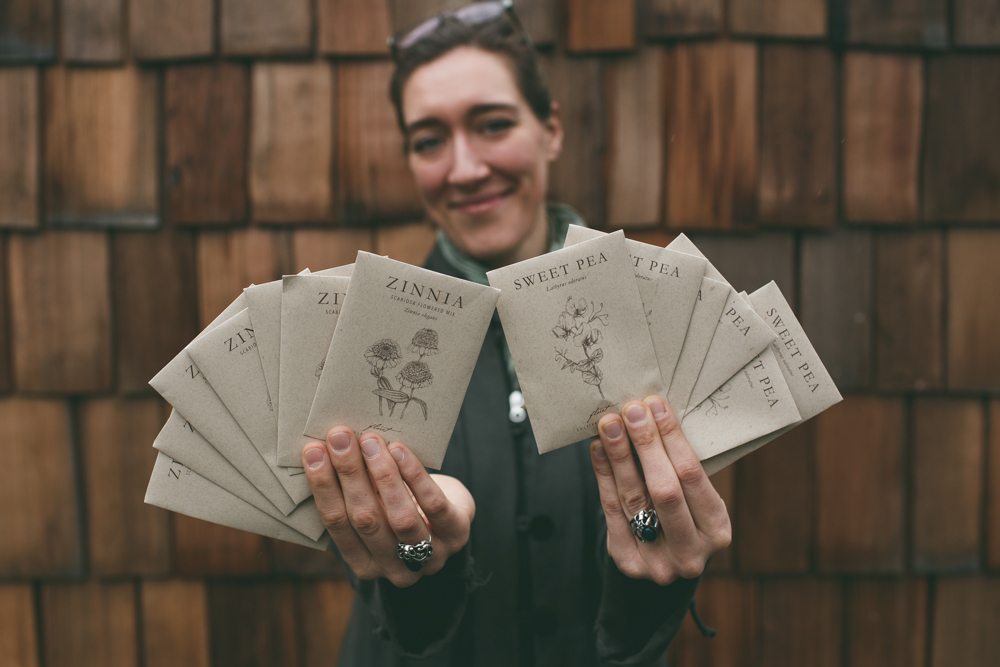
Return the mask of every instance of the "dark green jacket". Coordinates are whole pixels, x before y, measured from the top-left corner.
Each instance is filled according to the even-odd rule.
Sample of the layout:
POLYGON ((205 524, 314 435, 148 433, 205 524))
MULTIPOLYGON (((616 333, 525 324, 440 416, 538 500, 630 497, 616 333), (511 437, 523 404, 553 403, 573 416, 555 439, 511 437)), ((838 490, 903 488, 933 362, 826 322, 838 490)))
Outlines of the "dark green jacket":
MULTIPOLYGON (((517 425, 508 419, 509 386, 501 348, 503 332, 495 314, 476 365, 441 472, 461 479, 475 498, 477 510, 468 547, 453 557, 441 572, 407 589, 396 589, 386 581, 354 582, 358 593, 341 655, 341 666, 519 666, 663 665, 666 647, 678 630, 697 583, 683 580, 666 587, 623 577, 607 554, 605 525, 586 444, 580 443, 539 456, 528 421, 517 425)), ((433 271, 462 277, 436 247, 425 265, 433 271)))

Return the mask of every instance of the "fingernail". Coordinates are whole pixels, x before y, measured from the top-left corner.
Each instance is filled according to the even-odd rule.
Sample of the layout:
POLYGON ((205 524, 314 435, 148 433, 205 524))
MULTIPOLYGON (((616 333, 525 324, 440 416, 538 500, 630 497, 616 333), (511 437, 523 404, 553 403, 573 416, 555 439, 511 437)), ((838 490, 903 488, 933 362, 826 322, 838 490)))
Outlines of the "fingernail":
POLYGON ((372 459, 376 457, 379 454, 380 448, 378 441, 372 438, 361 441, 361 448, 365 458, 372 459))
POLYGON ((658 396, 654 396, 646 400, 655 419, 660 419, 666 415, 666 405, 662 398, 658 396))
POLYGON ((334 451, 343 454, 349 449, 351 441, 351 437, 349 433, 341 431, 330 437, 330 444, 334 451))
POLYGON ((625 414, 628 421, 635 425, 642 423, 645 419, 646 413, 645 407, 639 404, 633 403, 626 408, 625 414))
POLYGON ((304 454, 304 458, 309 469, 314 470, 321 466, 325 457, 325 453, 321 447, 310 447, 305 450, 304 454))
POLYGON ((397 447, 390 450, 391 454, 397 463, 401 463, 405 457, 405 452, 401 447, 397 447))
POLYGON ((616 439, 620 437, 622 433, 622 425, 617 419, 613 419, 606 422, 603 427, 604 434, 611 439, 616 439))
POLYGON ((595 458, 601 461, 606 461, 607 457, 603 447, 600 443, 599 443, 592 447, 592 451, 595 458))

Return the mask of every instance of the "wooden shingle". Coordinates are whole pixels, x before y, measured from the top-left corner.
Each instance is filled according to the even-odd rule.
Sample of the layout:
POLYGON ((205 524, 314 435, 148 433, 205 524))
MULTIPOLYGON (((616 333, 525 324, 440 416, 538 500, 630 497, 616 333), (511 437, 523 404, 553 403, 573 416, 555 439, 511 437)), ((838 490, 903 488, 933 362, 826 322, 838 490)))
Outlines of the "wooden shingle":
POLYGON ((816 559, 818 568, 824 571, 847 572, 899 572, 904 563, 904 479, 903 460, 904 420, 902 399, 852 396, 816 417, 816 559))
POLYGON ((38 226, 39 210, 38 204, 39 196, 38 168, 39 162, 39 78, 37 69, 25 67, 0 68, 0 144, 5 148, 0 153, 0 228, 33 228, 38 226))
POLYGON ((90 400, 82 404, 79 415, 80 442, 84 484, 86 490, 87 530, 91 571, 100 576, 167 574, 169 570, 170 542, 168 513, 143 503, 148 477, 157 453, 149 447, 163 424, 163 406, 158 399, 133 400, 110 398, 90 400))
POLYGON ((836 165, 836 69, 832 52, 825 46, 806 46, 790 44, 776 44, 763 46, 761 120, 761 156, 759 190, 759 218, 764 223, 809 227, 829 226, 835 223, 837 202, 836 165))
MULTIPOLYGON (((348 581, 314 580, 301 583, 297 585, 298 614, 302 627, 303 644, 302 649, 304 667, 327 667, 330 663, 331 657, 339 655, 341 646, 353 603, 354 592, 348 581)), ((333 561, 332 554, 322 554, 333 561)))
POLYGON ((584 52, 626 50, 633 48, 635 44, 636 16, 636 0, 622 0, 612 3, 601 0, 567 0, 567 46, 570 51, 584 52))
POLYGON ((330 218, 332 196, 331 189, 331 158, 333 147, 333 86, 331 65, 326 60, 307 64, 289 63, 258 63, 253 66, 253 108, 250 177, 250 192, 254 220, 258 222, 327 222, 330 218))
MULTIPOLYGON (((0 394, 8 391, 12 384, 12 362, 9 347, 10 336, 8 327, 10 320, 7 289, 0 288, 0 394)), ((9 284, 7 269, 7 245, 5 236, 0 235, 0 274, 4 285, 9 284)))
POLYGON ((420 222, 403 225, 381 226, 376 230, 375 247, 377 253, 389 256, 394 259, 419 266, 423 264, 435 243, 435 228, 427 222, 420 222))
POLYGON ((886 667, 893 664, 902 667, 925 664, 925 646, 928 604, 926 580, 916 578, 869 579, 857 578, 849 581, 845 590, 847 653, 846 664, 852 667, 886 667))
MULTIPOLYGON (((726 506, 731 518, 731 522, 735 524, 739 521, 738 512, 736 505, 737 481, 737 472, 738 466, 730 466, 712 475, 711 481, 726 506)), ((734 568, 734 556, 738 547, 735 536, 734 541, 730 547, 714 555, 708 564, 707 571, 713 574, 731 572, 734 568)))
POLYGON ((942 320, 943 264, 942 235, 938 232, 883 233, 876 236, 876 287, 875 291, 876 317, 876 378, 879 387, 890 389, 926 389, 940 386, 943 382, 943 324, 942 320))
POLYGON ((603 61, 594 57, 567 58, 561 55, 541 58, 542 71, 550 87, 552 99, 560 104, 560 114, 565 134, 561 154, 550 169, 550 199, 568 204, 580 212, 591 227, 604 227, 606 223, 604 172, 603 161, 606 147, 604 95, 601 86, 603 61), (594 85, 580 85, 582 82, 594 82, 594 85))
POLYGON ((962 46, 993 46, 1000 45, 1000 6, 993 0, 956 0, 953 4, 953 34, 956 44, 962 46))
POLYGON ((1000 652, 1000 633, 996 632, 1000 624, 1000 580, 996 577, 971 576, 958 578, 942 578, 937 581, 933 618, 931 622, 931 667, 949 667, 953 665, 989 665, 1000 652))
POLYGON ((2 584, 0 588, 0 664, 16 667, 38 667, 37 641, 38 633, 33 590, 30 584, 2 584))
POLYGON ((923 168, 924 219, 933 222, 994 222, 1000 218, 1000 189, 996 186, 1000 175, 1000 124, 996 120, 1000 114, 1000 55, 953 55, 928 60, 927 111, 923 168))
POLYGON ((50 584, 42 586, 41 599, 43 625, 42 644, 44 663, 47 667, 130 667, 139 665, 139 656, 134 583, 102 583, 92 582, 76 584, 50 584))
POLYGON ((375 252, 375 231, 369 228, 314 229, 302 228, 292 231, 292 242, 293 268, 295 273, 305 268, 315 271, 342 265, 354 262, 358 250, 375 252))
POLYGON ((986 537, 986 561, 989 567, 996 569, 1000 568, 1000 400, 994 399, 989 402, 989 412, 988 423, 989 429, 986 459, 988 467, 985 485, 986 497, 986 537))
POLYGON ((959 389, 995 391, 1000 388, 1000 349, 997 345, 997 331, 1000 324, 1000 314, 996 307, 996 295, 993 289, 1000 277, 1000 264, 996 261, 1000 254, 1000 230, 956 230, 948 232, 947 317, 947 360, 949 388, 959 389))
POLYGON ((667 166, 664 216, 667 226, 674 228, 722 229, 753 222, 757 208, 758 155, 757 84, 757 47, 752 43, 719 42, 686 44, 673 49, 667 57, 666 79, 667 93, 667 166))
POLYGON ((384 55, 387 51, 387 39, 393 30, 388 0, 318 0, 316 8, 317 14, 318 48, 321 53, 343 55, 384 55))
POLYGON ((125 53, 124 36, 124 3, 119 0, 62 0, 60 4, 61 44, 61 55, 67 61, 93 63, 104 63, 121 61, 125 53))
POLYGON ((83 561, 77 488, 68 407, 62 402, 12 398, 0 400, 0 440, 3 444, 5 463, 0 469, 0 522, 4 527, 4 538, 0 545, 0 576, 5 578, 73 575, 80 573, 83 561))
POLYGON ((843 155, 844 213, 847 220, 861 222, 915 222, 918 218, 918 180, 923 108, 923 69, 920 57, 848 51, 844 63, 844 87, 843 102, 844 134, 843 155))
POLYGON ((610 60, 605 70, 608 130, 607 177, 608 227, 614 229, 627 227, 654 226, 659 223, 662 207, 661 195, 664 169, 664 115, 662 110, 665 99, 663 67, 664 51, 658 47, 647 47, 633 57, 610 60))
POLYGON ((129 7, 130 30, 132 55, 141 60, 154 60, 208 56, 212 54, 214 29, 214 4, 212 0, 131 0, 129 7))
POLYGON ((827 31, 827 3, 823 0, 730 0, 729 9, 729 26, 734 33, 761 36, 792 37, 824 37, 827 31))
POLYGON ((872 338, 874 311, 872 264, 873 244, 870 232, 839 230, 831 234, 805 236, 801 243, 800 294, 800 321, 828 371, 841 390, 869 387, 872 364, 872 338))
POLYGON ((193 235, 167 228, 154 232, 118 232, 112 237, 112 261, 114 310, 116 339, 117 390, 126 393, 145 393, 151 391, 147 382, 197 334, 197 292, 193 235))
POLYGON ((336 123, 335 218, 337 222, 362 222, 388 218, 403 219, 418 217, 422 210, 414 183, 402 151, 402 140, 393 108, 386 100, 392 65, 386 61, 350 61, 338 63, 335 73, 336 123))
POLYGON ((279 3, 268 0, 220 0, 218 4, 220 48, 225 55, 289 55, 306 53, 310 49, 312 30, 311 2, 307 0, 289 0, 279 3))
POLYGON ((761 664, 757 658, 759 650, 757 638, 759 618, 758 588, 754 580, 732 577, 709 577, 700 582, 695 598, 698 613, 707 624, 719 631, 710 641, 703 637, 689 617, 685 619, 678 634, 671 643, 668 652, 669 665, 673 667, 732 667, 761 664))
POLYGON ((795 239, 793 234, 784 232, 766 232, 747 236, 691 233, 690 237, 738 292, 742 290, 751 292, 774 279, 789 303, 795 304, 794 266, 795 262, 795 239))
POLYGON ((718 33, 723 29, 724 0, 640 0, 639 11, 640 30, 648 37, 686 36, 718 33))
POLYGON ((768 579, 759 584, 760 612, 760 645, 759 662, 746 664, 773 665, 809 665, 813 667, 837 667, 841 665, 841 646, 843 594, 839 583, 833 579, 768 579))
POLYGON ((294 584, 287 583, 212 583, 208 589, 209 621, 212 632, 212 663, 218 665, 239 665, 243 667, 270 667, 274 665, 300 665, 302 648, 296 611, 294 584))
POLYGON ((145 658, 145 667, 210 667, 210 642, 205 584, 199 581, 183 581, 177 580, 155 581, 148 580, 140 584, 143 654, 145 658))
POLYGON ((917 570, 930 572, 951 570, 974 569, 979 566, 981 549, 980 538, 983 502, 984 424, 983 403, 978 399, 927 398, 915 400, 913 407, 911 432, 913 436, 912 455, 912 562, 917 570))
POLYGON ((238 576, 267 574, 270 570, 270 562, 267 539, 258 535, 175 514, 174 519, 174 569, 176 573, 188 576, 238 576))
POLYGON ((22 392, 77 393, 110 389, 112 383, 111 326, 108 239, 104 233, 96 232, 51 231, 40 235, 16 235, 9 238, 10 312, 17 315, 11 318, 11 339, 16 385, 22 392))
POLYGON ((0 9, 0 61, 46 61, 52 59, 56 53, 55 42, 55 28, 56 0, 7 0, 0 9))
POLYGON ((850 0, 838 10, 846 12, 845 23, 848 41, 855 44, 941 48, 947 45, 948 35, 948 14, 947 0, 850 0))
POLYGON ((310 549, 294 544, 277 540, 271 542, 271 555, 273 566, 273 571, 277 574, 284 574, 295 577, 316 577, 346 579, 346 571, 342 561, 332 552, 310 549))
POLYGON ((247 219, 247 138, 249 77, 245 65, 224 62, 170 67, 166 70, 164 86, 164 126, 165 164, 164 168, 165 218, 169 223, 198 225, 239 223, 247 219))
POLYGON ((151 227, 158 223, 156 162, 157 72, 128 67, 122 68, 67 68, 59 66, 45 70, 45 139, 44 184, 46 217, 49 224, 92 225, 111 225, 131 227, 151 227))
POLYGON ((278 279, 284 274, 293 272, 287 232, 253 229, 223 232, 203 232, 198 235, 197 248, 199 321, 201 326, 205 326, 242 292, 250 283, 262 283, 278 279))
POLYGON ((739 520, 734 526, 736 547, 741 571, 770 574, 808 571, 810 567, 813 526, 814 483, 812 479, 816 422, 811 421, 784 435, 741 462, 738 495, 733 507, 739 507, 739 520))

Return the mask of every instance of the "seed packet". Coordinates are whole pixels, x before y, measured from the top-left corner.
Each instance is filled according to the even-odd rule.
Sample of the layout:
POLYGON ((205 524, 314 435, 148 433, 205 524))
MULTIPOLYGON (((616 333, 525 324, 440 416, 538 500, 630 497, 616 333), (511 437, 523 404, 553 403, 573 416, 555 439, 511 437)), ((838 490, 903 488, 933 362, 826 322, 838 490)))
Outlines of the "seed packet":
POLYGON ((619 231, 486 273, 490 283, 502 292, 497 306, 539 451, 545 453, 595 435, 601 415, 619 409, 625 401, 663 392, 664 388, 623 232, 619 231))

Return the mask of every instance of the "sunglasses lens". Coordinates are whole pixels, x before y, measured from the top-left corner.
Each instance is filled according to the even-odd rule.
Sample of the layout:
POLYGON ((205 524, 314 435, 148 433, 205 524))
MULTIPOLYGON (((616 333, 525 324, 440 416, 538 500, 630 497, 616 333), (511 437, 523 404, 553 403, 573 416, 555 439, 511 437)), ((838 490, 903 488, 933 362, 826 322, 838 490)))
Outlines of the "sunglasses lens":
POLYGON ((406 49, 408 48, 436 30, 440 22, 440 17, 436 16, 426 20, 407 33, 397 44, 399 49, 406 49))
POLYGON ((411 30, 395 43, 395 50, 402 51, 411 47, 425 38, 439 28, 444 17, 455 19, 467 26, 474 26, 494 20, 502 16, 512 6, 503 1, 495 1, 491 2, 479 2, 465 6, 452 12, 429 18, 411 30))

